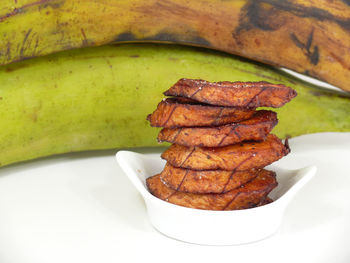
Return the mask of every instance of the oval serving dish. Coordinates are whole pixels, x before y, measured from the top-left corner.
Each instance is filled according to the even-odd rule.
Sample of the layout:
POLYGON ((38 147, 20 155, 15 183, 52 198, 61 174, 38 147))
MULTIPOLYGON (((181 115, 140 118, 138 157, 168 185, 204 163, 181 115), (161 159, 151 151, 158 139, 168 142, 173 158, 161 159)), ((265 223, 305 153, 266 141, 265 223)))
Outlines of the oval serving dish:
POLYGON ((315 166, 311 166, 296 170, 288 170, 280 168, 276 165, 272 165, 266 168, 275 171, 277 175, 278 187, 273 190, 269 196, 275 201, 269 204, 254 208, 230 211, 218 211, 202 210, 183 207, 166 202, 152 195, 148 190, 146 186, 146 179, 149 177, 161 172, 166 162, 160 158, 160 154, 142 154, 129 151, 119 151, 116 155, 117 161, 122 169, 145 200, 150 221, 157 230, 169 237, 191 243, 210 245, 235 245, 253 242, 269 237, 276 232, 281 224, 284 212, 287 206, 294 196, 315 174, 317 170, 315 166))

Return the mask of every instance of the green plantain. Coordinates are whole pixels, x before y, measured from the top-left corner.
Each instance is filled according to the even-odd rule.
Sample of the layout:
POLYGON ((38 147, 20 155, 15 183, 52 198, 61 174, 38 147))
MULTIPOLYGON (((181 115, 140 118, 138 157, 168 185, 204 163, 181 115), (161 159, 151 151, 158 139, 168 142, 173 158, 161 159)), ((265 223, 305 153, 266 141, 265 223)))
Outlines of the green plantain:
POLYGON ((210 81, 268 81, 274 83, 282 83, 293 88, 298 92, 298 96, 284 107, 277 109, 280 122, 273 132, 281 137, 327 131, 350 131, 350 98, 343 95, 325 90, 298 80, 272 68, 247 61, 222 53, 196 48, 167 45, 145 44, 129 44, 72 50, 20 62, 0 67, 0 146, 0 162, 2 166, 21 161, 55 154, 79 151, 122 147, 155 146, 158 129, 151 128, 146 120, 147 114, 152 112, 163 96, 162 92, 166 90, 180 78, 201 78, 210 81))

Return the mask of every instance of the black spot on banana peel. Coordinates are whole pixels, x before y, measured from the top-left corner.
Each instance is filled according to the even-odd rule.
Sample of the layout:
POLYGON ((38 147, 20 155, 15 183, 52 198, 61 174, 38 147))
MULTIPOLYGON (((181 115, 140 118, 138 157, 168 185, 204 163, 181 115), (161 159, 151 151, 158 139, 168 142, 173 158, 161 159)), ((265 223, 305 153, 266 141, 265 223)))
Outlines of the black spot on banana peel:
POLYGON ((350 0, 342 0, 344 3, 350 6, 350 0))
MULTIPOLYGON (((295 15, 301 17, 305 17, 317 19, 321 21, 325 21, 325 20, 337 23, 345 29, 350 31, 350 19, 339 15, 337 15, 326 9, 323 9, 317 6, 312 6, 311 1, 306 1, 298 3, 298 1, 294 1, 286 0, 288 1, 270 0, 260 0, 256 2, 262 3, 269 4, 275 8, 275 9, 293 13, 295 15)), ((342 1, 348 5, 349 5, 349 1, 342 1)), ((254 2, 256 1, 250 0, 254 2)))
POLYGON ((278 16, 277 9, 271 6, 262 5, 261 2, 263 1, 249 1, 242 9, 239 20, 240 22, 239 26, 235 30, 233 34, 234 37, 239 34, 244 30, 249 30, 253 28, 257 28, 264 31, 273 31, 279 29, 284 24, 282 19, 278 16))
POLYGON ((164 31, 165 32, 160 32, 154 35, 149 36, 142 38, 137 38, 133 33, 129 32, 124 32, 120 34, 115 38, 114 42, 153 42, 158 43, 156 42, 175 43, 180 43, 182 42, 186 44, 190 44, 210 47, 211 45, 209 41, 201 37, 195 33, 188 35, 183 35, 166 32, 164 31))
POLYGON ((211 45, 209 41, 201 37, 195 32, 189 35, 180 35, 172 33, 164 32, 160 32, 160 33, 147 37, 140 39, 141 41, 160 42, 180 43, 183 42, 188 44, 192 44, 197 45, 210 47, 211 45))
POLYGON ((125 32, 121 33, 115 38, 113 42, 130 42, 137 41, 137 38, 130 32, 125 32))
POLYGON ((347 1, 337 1, 330 5, 325 1, 283 1, 271 0, 213 1, 210 5, 204 0, 195 1, 175 0, 158 1, 154 0, 144 1, 126 1, 111 5, 108 1, 80 0, 72 1, 56 0, 52 1, 42 0, 28 0, 24 5, 19 1, 10 5, 8 1, 0 1, 0 66, 33 57, 46 55, 55 52, 87 46, 98 46, 110 43, 129 42, 168 42, 206 47, 244 56, 264 63, 286 67, 301 73, 308 71, 311 76, 335 85, 345 90, 350 90, 350 86, 347 83, 350 78, 350 8, 347 1), (61 11, 67 15, 59 21, 55 15, 61 11), (297 38, 305 47, 297 46, 297 38))
POLYGON ((306 42, 307 43, 304 43, 298 39, 298 37, 293 33, 290 34, 290 36, 293 41, 305 54, 313 65, 317 65, 317 64, 319 61, 319 51, 318 46, 315 46, 311 49, 312 42, 313 38, 313 34, 314 30, 312 29, 311 33, 310 33, 306 42))

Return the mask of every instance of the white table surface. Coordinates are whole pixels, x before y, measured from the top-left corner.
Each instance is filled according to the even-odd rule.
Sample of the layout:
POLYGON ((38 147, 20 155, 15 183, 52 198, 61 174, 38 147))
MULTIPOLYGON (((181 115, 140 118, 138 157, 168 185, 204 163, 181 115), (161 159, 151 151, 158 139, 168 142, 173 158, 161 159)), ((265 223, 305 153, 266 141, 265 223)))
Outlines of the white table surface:
MULTIPOLYGON (((254 243, 237 246, 204 246, 189 244, 168 238, 156 231, 149 223, 144 202, 118 166, 114 157, 115 151, 110 151, 69 154, 37 160, 0 169, 0 263, 17 263, 138 262, 144 261, 149 262, 267 262, 350 263, 350 133, 324 133, 298 137, 291 140, 292 153, 279 162, 292 169, 314 164, 318 166, 318 173, 301 191, 288 207, 279 232, 267 239, 254 243)), ((151 149, 135 149, 140 152, 151 152, 151 149)))

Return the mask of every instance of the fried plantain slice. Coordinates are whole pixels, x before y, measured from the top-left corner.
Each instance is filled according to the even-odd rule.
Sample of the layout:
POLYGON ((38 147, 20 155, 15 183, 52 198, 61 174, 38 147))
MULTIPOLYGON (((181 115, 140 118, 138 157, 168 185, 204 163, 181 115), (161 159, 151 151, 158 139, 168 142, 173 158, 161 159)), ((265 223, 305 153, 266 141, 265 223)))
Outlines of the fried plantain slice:
POLYGON ((260 169, 255 169, 255 168, 245 171, 236 172, 236 171, 215 170, 203 171, 190 170, 190 169, 177 168, 168 163, 167 163, 164 168, 160 175, 162 181, 169 187, 177 191, 202 194, 205 193, 224 193, 232 190, 244 184, 253 179, 257 176, 260 169))
POLYGON ((161 130, 157 138, 160 143, 165 141, 182 145, 188 146, 215 147, 224 146, 248 140, 260 141, 265 140, 267 136, 278 122, 277 115, 275 112, 264 110, 256 111, 251 118, 238 123, 234 123, 216 127, 186 127, 170 129, 171 128, 165 128, 161 130))
POLYGON ((213 105, 247 107, 272 107, 276 108, 282 106, 296 96, 297 92, 291 88, 281 84, 274 84, 262 81, 258 82, 230 82, 226 81, 222 82, 209 82, 204 80, 194 79, 181 79, 163 94, 167 96, 177 96, 190 98, 201 102, 213 105))
POLYGON ((278 137, 272 134, 269 134, 266 140, 261 142, 248 142, 220 147, 189 147, 176 144, 171 145, 167 150, 162 153, 161 157, 166 160, 172 165, 176 167, 192 169, 193 170, 229 170, 242 171, 254 168, 262 168, 288 154, 290 151, 287 141, 284 146, 278 137))
POLYGON ((273 202, 273 200, 269 197, 267 196, 264 200, 263 198, 259 204, 257 204, 257 207, 269 204, 273 202))
POLYGON ((261 170, 256 178, 242 186, 228 192, 221 194, 199 194, 179 192, 168 187, 162 182, 159 174, 151 177, 146 180, 147 186, 150 192, 155 196, 161 199, 177 205, 193 208, 209 210, 234 210, 255 207, 262 202, 273 188, 277 186, 276 176, 274 172, 266 170, 261 170))
POLYGON ((255 110, 254 108, 223 107, 202 104, 191 100, 187 100, 171 98, 167 98, 159 103, 156 110, 146 118, 150 121, 151 126, 156 127, 176 128, 179 127, 204 126, 218 126, 230 123, 237 122, 248 119, 254 114, 255 110))

